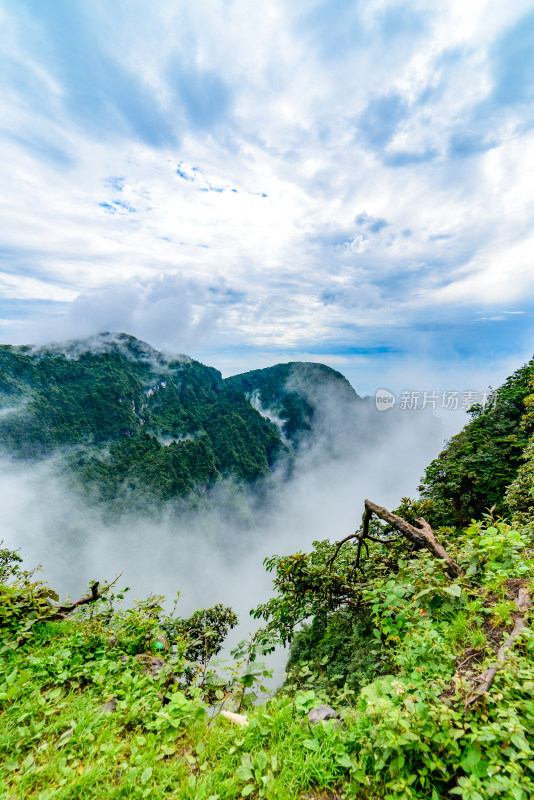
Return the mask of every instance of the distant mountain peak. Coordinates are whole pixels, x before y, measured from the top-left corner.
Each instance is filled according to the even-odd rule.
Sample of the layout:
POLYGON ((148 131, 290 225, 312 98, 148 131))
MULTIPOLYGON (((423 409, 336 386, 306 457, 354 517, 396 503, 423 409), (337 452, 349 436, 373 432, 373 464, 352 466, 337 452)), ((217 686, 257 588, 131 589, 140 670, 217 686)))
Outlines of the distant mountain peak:
POLYGON ((339 372, 324 364, 313 362, 288 362, 270 367, 249 371, 226 379, 225 383, 243 392, 262 414, 277 424, 286 439, 295 441, 301 438, 303 432, 311 430, 317 420, 317 411, 320 406, 330 405, 329 398, 333 400, 339 409, 352 408, 362 401, 345 377, 339 372))
POLYGON ((146 360, 162 366, 170 362, 180 362, 187 363, 191 362, 191 358, 183 354, 169 354, 159 351, 146 342, 123 332, 112 332, 106 331, 84 337, 68 340, 64 342, 53 342, 29 348, 31 353, 42 354, 63 355, 68 359, 76 360, 86 353, 91 353, 97 355, 114 352, 119 352, 130 360, 146 360))
POLYGON ((223 380, 219 371, 183 355, 165 354, 130 334, 106 331, 87 337, 35 347, 0 346, 0 454, 27 460, 61 455, 63 466, 78 485, 107 501, 127 506, 135 495, 140 503, 186 497, 194 492, 201 499, 216 481, 228 479, 248 485, 271 473, 275 464, 284 469, 313 441, 326 442, 324 457, 334 456, 350 446, 350 432, 362 401, 342 374, 326 365, 312 362, 288 362, 223 380))

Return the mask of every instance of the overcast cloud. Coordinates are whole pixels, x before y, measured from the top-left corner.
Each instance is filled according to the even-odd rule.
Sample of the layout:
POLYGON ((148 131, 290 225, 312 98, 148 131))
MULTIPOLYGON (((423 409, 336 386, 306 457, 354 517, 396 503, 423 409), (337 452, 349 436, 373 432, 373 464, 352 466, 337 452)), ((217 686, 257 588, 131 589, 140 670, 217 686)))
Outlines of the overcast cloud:
POLYGON ((496 382, 532 354, 534 291, 534 1, 345 0, 249 3, 244 0, 138 0, 53 0, 0 0, 2 56, 0 200, 2 223, 0 278, 0 338, 5 342, 45 341, 107 330, 124 330, 161 347, 187 353, 230 372, 292 358, 323 360, 341 369, 359 390, 371 391, 379 373, 403 389, 407 381, 456 380, 456 388, 483 388, 489 380, 496 382))

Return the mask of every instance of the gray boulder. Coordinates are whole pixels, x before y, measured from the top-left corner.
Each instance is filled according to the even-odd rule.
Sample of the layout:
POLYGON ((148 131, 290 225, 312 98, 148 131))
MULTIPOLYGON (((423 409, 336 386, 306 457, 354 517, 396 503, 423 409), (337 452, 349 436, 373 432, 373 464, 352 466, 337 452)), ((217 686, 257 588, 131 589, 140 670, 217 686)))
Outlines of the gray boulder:
POLYGON ((100 707, 99 710, 102 713, 107 713, 115 711, 118 702, 116 698, 112 697, 109 701, 100 707))
POLYGON ((311 710, 308 714, 308 719, 311 724, 316 724, 320 722, 325 721, 332 719, 339 719, 340 717, 339 713, 333 709, 325 705, 321 705, 311 710))

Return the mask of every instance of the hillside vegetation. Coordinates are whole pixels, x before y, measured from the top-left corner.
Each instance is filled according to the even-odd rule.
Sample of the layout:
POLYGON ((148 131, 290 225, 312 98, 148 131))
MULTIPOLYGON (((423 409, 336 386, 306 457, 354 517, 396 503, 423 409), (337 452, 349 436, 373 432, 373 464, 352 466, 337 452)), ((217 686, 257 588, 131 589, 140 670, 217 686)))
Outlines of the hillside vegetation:
POLYGON ((278 458, 287 452, 276 427, 254 409, 242 392, 224 381, 218 371, 185 357, 170 359, 130 336, 108 334, 89 341, 39 349, 0 346, 0 451, 20 459, 33 460, 57 453, 66 454, 68 472, 92 497, 108 501, 132 500, 132 492, 138 491, 145 502, 163 501, 206 491, 217 479, 228 478, 250 483, 269 473, 278 458))
POLYGON ((494 506, 497 513, 505 513, 508 509, 506 498, 506 489, 516 476, 524 460, 524 451, 528 441, 528 435, 534 426, 530 417, 526 417, 525 403, 532 392, 532 380, 534 373, 534 359, 507 378, 503 385, 492 392, 485 407, 476 404, 471 410, 472 420, 460 433, 452 438, 442 453, 428 466, 420 489, 423 497, 432 501, 432 519, 437 524, 452 524, 465 525, 474 517, 478 517, 488 508, 494 506))
POLYGON ((311 431, 318 412, 320 415, 320 405, 323 393, 327 392, 335 395, 336 401, 340 403, 347 402, 357 404, 361 400, 344 376, 340 373, 322 364, 302 362, 290 362, 268 368, 251 371, 225 379, 226 384, 244 393, 248 399, 280 420, 283 433, 288 440, 297 444, 303 433, 311 431))
POLYGON ((94 583, 78 602, 60 602, 53 590, 22 569, 16 552, 0 551, 0 798, 184 798, 188 800, 226 800, 242 797, 294 800, 353 798, 360 800, 488 800, 526 800, 534 795, 534 635, 528 626, 534 562, 534 521, 528 514, 532 496, 531 365, 527 365, 496 391, 497 401, 485 409, 473 409, 473 419, 430 467, 421 500, 404 499, 394 514, 367 502, 364 525, 338 542, 315 541, 312 552, 271 557, 264 566, 274 575, 273 596, 252 612, 261 627, 226 660, 218 661, 225 635, 237 622, 232 610, 221 605, 179 617, 179 602, 169 614, 158 595, 124 607, 119 581, 108 587, 94 583), (286 683, 274 694, 262 657, 278 643, 291 644, 286 683), (313 724, 308 714, 323 703, 335 711, 331 719, 313 724), (469 502, 477 509, 477 520, 469 520, 469 502))

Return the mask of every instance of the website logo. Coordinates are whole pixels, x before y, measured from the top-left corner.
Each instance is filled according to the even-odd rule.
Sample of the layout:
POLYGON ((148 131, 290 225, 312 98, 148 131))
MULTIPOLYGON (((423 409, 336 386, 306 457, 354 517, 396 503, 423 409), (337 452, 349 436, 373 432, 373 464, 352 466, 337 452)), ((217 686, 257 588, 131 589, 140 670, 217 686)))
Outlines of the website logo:
POLYGON ((396 402, 396 398, 394 394, 386 389, 382 388, 378 389, 375 395, 375 404, 378 411, 385 411, 389 410, 393 408, 396 402))

